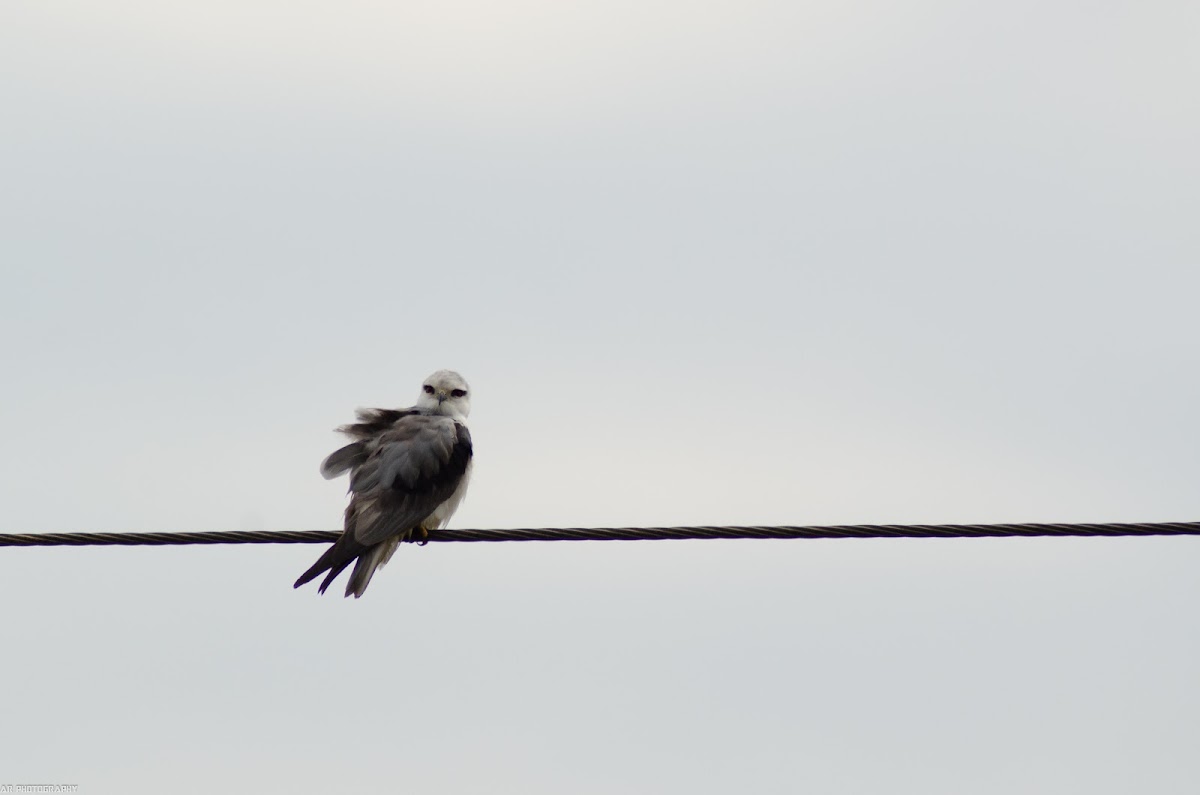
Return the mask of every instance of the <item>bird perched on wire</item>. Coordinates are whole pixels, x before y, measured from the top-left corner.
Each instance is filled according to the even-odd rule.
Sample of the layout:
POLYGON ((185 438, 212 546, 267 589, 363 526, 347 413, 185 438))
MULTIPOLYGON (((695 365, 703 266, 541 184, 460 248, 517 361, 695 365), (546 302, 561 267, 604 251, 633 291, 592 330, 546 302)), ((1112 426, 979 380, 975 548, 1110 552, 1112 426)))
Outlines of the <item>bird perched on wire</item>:
POLYGON ((350 502, 345 512, 344 533, 295 583, 296 588, 329 571, 318 589, 321 594, 350 563, 357 561, 348 581, 345 596, 362 597, 375 571, 388 562, 400 542, 409 540, 415 532, 427 539, 429 530, 444 526, 464 498, 472 468, 472 439, 465 424, 470 408, 470 389, 461 375, 451 370, 440 370, 425 378, 415 406, 403 409, 357 409, 357 422, 337 428, 354 441, 329 455, 320 466, 326 480, 350 471, 350 502))

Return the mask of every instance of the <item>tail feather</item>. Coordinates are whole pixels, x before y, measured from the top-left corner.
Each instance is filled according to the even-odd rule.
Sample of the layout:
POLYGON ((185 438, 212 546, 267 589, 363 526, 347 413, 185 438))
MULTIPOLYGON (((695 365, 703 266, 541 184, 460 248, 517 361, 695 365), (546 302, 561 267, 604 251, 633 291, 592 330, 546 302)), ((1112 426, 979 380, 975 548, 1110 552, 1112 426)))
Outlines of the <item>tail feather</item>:
POLYGON ((324 594, 327 589, 342 571, 350 565, 356 559, 350 558, 330 568, 328 574, 319 586, 318 590, 319 594, 324 594))
POLYGON ((345 596, 361 597, 372 579, 374 573, 389 561, 401 541, 408 538, 409 532, 370 546, 360 544, 347 534, 340 538, 306 571, 295 582, 293 587, 297 588, 315 579, 323 573, 328 572, 318 588, 322 595, 332 583, 351 563, 356 564, 347 583, 345 596))
POLYGON ((358 599, 365 591, 379 565, 380 554, 385 544, 381 544, 359 557, 354 569, 349 578, 345 592, 345 597, 353 596, 358 599))
POLYGON ((328 549, 323 553, 313 565, 300 576, 294 584, 294 588, 298 588, 314 579, 326 571, 331 571, 318 590, 323 593, 335 577, 351 563, 372 548, 356 542, 351 534, 347 533, 342 536, 328 549))
POLYGON ((353 594, 355 598, 359 598, 365 591, 375 572, 383 568, 390 559, 402 539, 408 534, 381 542, 359 557, 354 569, 348 581, 345 594, 347 597, 353 594))

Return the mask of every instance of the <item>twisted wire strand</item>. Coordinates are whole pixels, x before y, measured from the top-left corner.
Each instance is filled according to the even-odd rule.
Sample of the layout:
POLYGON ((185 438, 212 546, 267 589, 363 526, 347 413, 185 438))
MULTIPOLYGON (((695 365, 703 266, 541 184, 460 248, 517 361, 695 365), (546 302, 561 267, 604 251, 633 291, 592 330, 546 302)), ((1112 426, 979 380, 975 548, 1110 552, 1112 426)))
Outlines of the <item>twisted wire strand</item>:
MULTIPOLYGON (((1046 537, 1102 537, 1200 535, 1200 522, 1157 522, 1153 523, 1067 523, 863 525, 799 526, 696 526, 674 527, 473 529, 435 530, 429 532, 428 542, 574 541, 728 539, 910 538, 1046 537)), ((234 544, 294 544, 331 543, 339 537, 339 531, 221 531, 217 532, 87 533, 22 533, 0 534, 0 547, 69 546, 144 546, 234 544)))

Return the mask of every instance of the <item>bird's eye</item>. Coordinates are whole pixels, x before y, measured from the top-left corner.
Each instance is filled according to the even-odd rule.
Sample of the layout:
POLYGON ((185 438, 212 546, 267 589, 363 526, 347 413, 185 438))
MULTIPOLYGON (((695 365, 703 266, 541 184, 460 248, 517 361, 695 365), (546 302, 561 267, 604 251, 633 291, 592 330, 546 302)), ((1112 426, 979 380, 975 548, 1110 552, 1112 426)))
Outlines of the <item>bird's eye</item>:
POLYGON ((423 385, 423 390, 426 394, 430 394, 430 395, 434 394, 435 390, 433 386, 427 384, 423 385))
POLYGON ((459 389, 455 389, 450 392, 453 397, 460 398, 466 395, 466 390, 459 389))

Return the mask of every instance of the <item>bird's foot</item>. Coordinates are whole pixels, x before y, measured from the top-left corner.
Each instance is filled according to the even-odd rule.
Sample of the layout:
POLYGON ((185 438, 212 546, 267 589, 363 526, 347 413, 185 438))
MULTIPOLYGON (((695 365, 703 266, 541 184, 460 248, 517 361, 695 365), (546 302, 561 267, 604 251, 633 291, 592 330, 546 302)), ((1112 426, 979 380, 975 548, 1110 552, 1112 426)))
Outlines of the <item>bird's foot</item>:
POLYGON ((423 546, 429 543, 429 536, 428 529, 423 525, 419 525, 417 529, 421 535, 421 539, 418 543, 419 546, 423 546))

